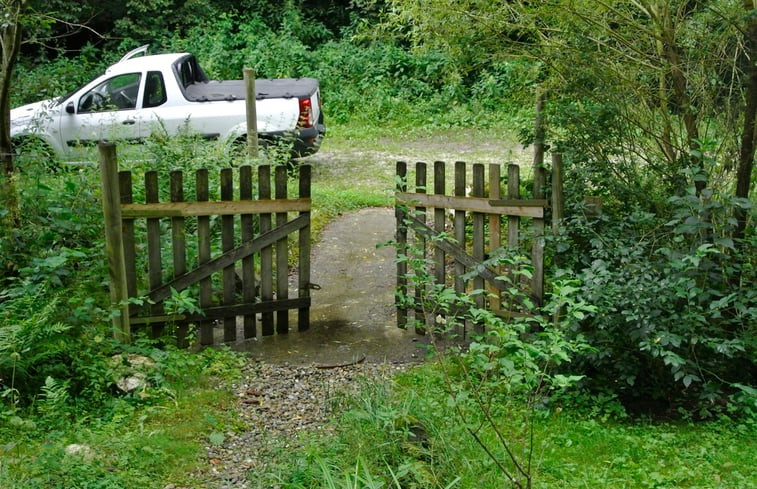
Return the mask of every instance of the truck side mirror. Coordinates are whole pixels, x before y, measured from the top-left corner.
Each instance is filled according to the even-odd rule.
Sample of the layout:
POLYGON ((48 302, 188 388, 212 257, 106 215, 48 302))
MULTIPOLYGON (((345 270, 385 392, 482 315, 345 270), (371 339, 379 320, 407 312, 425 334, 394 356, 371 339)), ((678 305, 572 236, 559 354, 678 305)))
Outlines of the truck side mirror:
POLYGON ((73 102, 69 102, 66 106, 65 109, 66 113, 71 114, 75 114, 75 107, 73 102))

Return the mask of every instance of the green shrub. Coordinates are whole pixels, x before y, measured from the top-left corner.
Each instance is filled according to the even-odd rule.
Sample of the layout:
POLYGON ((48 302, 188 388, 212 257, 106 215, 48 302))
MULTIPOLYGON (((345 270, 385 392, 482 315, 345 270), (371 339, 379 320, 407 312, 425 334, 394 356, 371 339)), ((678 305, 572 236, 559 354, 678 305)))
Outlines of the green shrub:
POLYGON ((51 59, 36 59, 32 60, 22 57, 19 64, 14 71, 14 78, 12 86, 12 106, 16 106, 61 96, 82 85, 100 74, 111 63, 116 61, 118 53, 109 54, 101 51, 91 45, 84 45, 77 56, 61 56, 51 59))
POLYGON ((595 392, 614 392, 630 410, 639 413, 707 417, 731 411, 753 416, 757 411, 754 380, 756 373, 754 360, 757 349, 757 296, 754 254, 757 238, 752 227, 746 239, 737 243, 730 238, 734 223, 732 218, 734 206, 751 206, 748 202, 719 199, 710 189, 697 196, 692 187, 688 194, 668 199, 668 212, 658 215, 634 207, 624 214, 605 212, 598 215, 586 214, 577 209, 564 224, 564 240, 556 242, 563 265, 575 268, 582 285, 580 297, 597 308, 577 329, 596 350, 581 356, 588 385, 595 392))

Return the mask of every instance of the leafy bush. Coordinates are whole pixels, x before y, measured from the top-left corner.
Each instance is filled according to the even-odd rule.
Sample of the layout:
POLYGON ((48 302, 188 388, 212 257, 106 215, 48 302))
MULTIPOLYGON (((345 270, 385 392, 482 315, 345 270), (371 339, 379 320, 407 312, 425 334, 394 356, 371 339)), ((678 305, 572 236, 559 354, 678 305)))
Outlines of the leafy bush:
POLYGON ((563 241, 556 242, 563 265, 575 268, 582 285, 580 297, 597 308, 577 329, 597 351, 581 355, 589 387, 596 392, 614 392, 632 412, 707 417, 734 410, 741 414, 756 414, 757 398, 753 384, 756 373, 754 360, 757 349, 757 297, 754 252, 757 241, 754 231, 741 242, 734 242, 730 237, 734 224, 733 209, 738 206, 750 207, 749 202, 719 199, 710 189, 697 196, 693 188, 685 195, 668 198, 668 213, 656 215, 636 207, 624 214, 604 212, 597 215, 585 214, 578 208, 565 223, 563 241))
MULTIPOLYGON (((502 313, 497 315, 485 306, 486 291, 480 289, 458 292, 435 279, 431 272, 435 268, 424 245, 418 247, 412 242, 398 244, 398 261, 407 267, 405 279, 410 290, 398 290, 398 301, 408 310, 414 310, 415 331, 427 331, 435 354, 442 358, 439 364, 450 399, 448 405, 472 440, 479 445, 502 479, 510 481, 513 487, 532 487, 531 461, 534 451, 532 418, 538 409, 545 413, 551 397, 576 384, 583 376, 574 374, 573 358, 588 347, 581 334, 570 334, 571 329, 596 308, 579 297, 576 280, 556 280, 544 307, 537 307, 523 287, 534 272, 529 260, 514 250, 499 249, 482 266, 508 271, 497 278, 503 286, 502 313), (514 398, 526 407, 521 411, 509 413, 514 398), (480 333, 471 334, 472 340, 458 335, 472 326, 480 333), (517 419, 514 427, 501 422, 503 418, 517 419), (462 340, 467 346, 467 350, 454 343, 462 340)), ((429 238, 431 242, 451 240, 445 232, 429 238)), ((479 270, 473 269, 460 278, 470 280, 477 276, 479 270)), ((412 220, 405 224, 412 229, 412 220)))
POLYGON ((81 52, 76 57, 60 56, 53 59, 31 60, 22 57, 14 72, 12 95, 12 102, 14 107, 20 105, 61 96, 82 85, 101 73, 109 64, 116 61, 119 53, 107 54, 90 45, 86 45, 81 48, 81 52))

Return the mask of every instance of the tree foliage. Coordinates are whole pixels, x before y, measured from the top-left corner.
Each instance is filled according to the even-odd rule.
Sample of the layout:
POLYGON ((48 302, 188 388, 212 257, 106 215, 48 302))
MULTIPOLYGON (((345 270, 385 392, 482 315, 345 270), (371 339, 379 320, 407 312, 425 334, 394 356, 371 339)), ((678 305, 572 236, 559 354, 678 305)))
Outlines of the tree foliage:
MULTIPOLYGON (((749 33, 755 21, 754 6, 740 0, 722 0, 706 2, 641 0, 629 2, 569 0, 491 2, 434 0, 422 4, 404 0, 391 0, 386 25, 400 32, 420 48, 444 48, 464 73, 496 60, 526 57, 542 65, 542 85, 550 95, 551 140, 565 149, 583 155, 632 186, 638 182, 640 170, 668 183, 667 189, 680 193, 685 186, 678 177, 680 170, 697 168, 711 178, 734 173, 733 156, 744 152, 742 168, 749 163, 750 150, 738 148, 740 136, 754 139, 754 129, 742 126, 753 110, 747 102, 754 99, 749 87, 754 55, 749 33), (716 140, 715 167, 706 167, 700 156, 701 142, 716 140)), ((749 172, 743 170, 739 183, 751 182, 749 172)))
POLYGON ((83 23, 89 9, 87 4, 68 2, 64 0, 41 1, 37 0, 3 0, 0 4, 0 98, 0 164, 2 171, 0 186, 0 203, 4 204, 7 211, 6 218, 16 226, 19 222, 18 196, 14 183, 14 150, 10 135, 10 115, 12 95, 11 87, 14 79, 14 73, 23 44, 32 44, 44 49, 54 49, 60 46, 59 41, 87 27, 83 23))
POLYGON ((398 33, 418 49, 442 49, 454 60, 461 76, 505 59, 528 59, 539 68, 538 87, 547 92, 548 139, 553 148, 566 153, 568 195, 572 203, 565 235, 554 243, 563 263, 582 281, 586 301, 599 307, 581 328, 598 352, 583 359, 593 386, 630 398, 660 399, 669 407, 689 402, 705 412, 728 395, 754 391, 741 389, 755 374, 753 361, 755 352, 754 231, 749 194, 753 179, 755 133, 757 7, 752 0, 717 0, 702 2, 679 0, 566 0, 489 2, 437 0, 420 3, 407 0, 389 0, 383 31, 398 33), (599 217, 583 212, 582 197, 599 195, 605 204, 599 217))

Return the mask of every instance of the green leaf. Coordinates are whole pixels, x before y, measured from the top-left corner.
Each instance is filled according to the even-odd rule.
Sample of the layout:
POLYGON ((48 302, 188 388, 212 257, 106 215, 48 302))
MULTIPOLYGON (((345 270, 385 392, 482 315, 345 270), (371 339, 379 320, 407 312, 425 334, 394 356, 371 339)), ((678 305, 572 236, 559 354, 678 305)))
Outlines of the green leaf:
POLYGON ((734 243, 732 239, 725 237, 727 238, 723 238, 716 240, 716 244, 717 244, 726 248, 731 249, 735 249, 735 247, 734 243))
POLYGON ((214 446, 220 446, 224 443, 225 439, 225 435, 221 432, 214 432, 210 434, 209 439, 210 443, 214 446))
POLYGON ((699 377, 693 374, 689 374, 683 377, 683 382, 684 386, 688 388, 690 386, 693 381, 700 381, 699 377))

